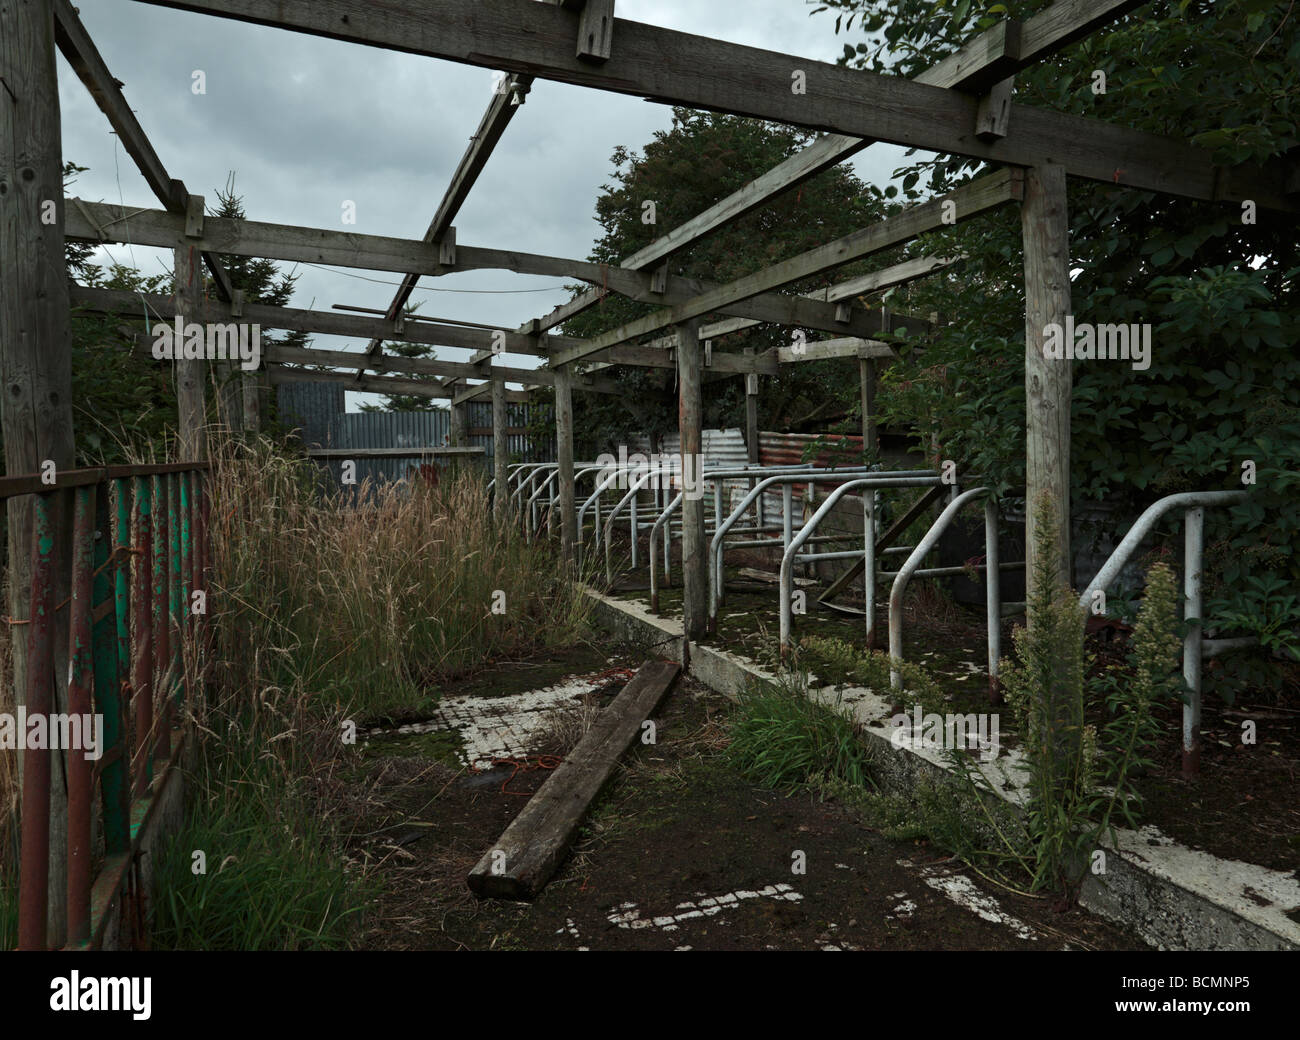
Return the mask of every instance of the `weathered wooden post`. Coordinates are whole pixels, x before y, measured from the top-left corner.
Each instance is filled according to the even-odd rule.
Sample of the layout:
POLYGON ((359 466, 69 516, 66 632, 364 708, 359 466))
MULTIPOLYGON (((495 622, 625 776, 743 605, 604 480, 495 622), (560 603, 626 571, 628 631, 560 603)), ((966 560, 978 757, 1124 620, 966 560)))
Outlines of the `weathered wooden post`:
MULTIPOLYGON (((207 457, 205 390, 205 361, 182 359, 182 342, 175 343, 174 375, 178 407, 177 449, 179 461, 201 461, 207 457)), ((201 255, 196 245, 184 245, 174 250, 174 292, 178 314, 184 326, 194 322, 204 329, 207 316, 203 290, 203 275, 201 255)), ((202 235, 203 198, 191 195, 189 210, 200 214, 196 234, 202 235)))
MULTIPOLYGON (((746 435, 747 459, 750 464, 757 464, 760 460, 760 451, 758 421, 758 407, 759 377, 757 372, 746 372, 745 377, 746 409, 746 435)), ((755 353, 754 348, 744 348, 745 357, 753 358, 755 353)))
POLYGON ((561 518, 561 544, 564 557, 570 560, 576 559, 577 538, 574 475, 574 429, 572 399, 572 373, 568 366, 561 365, 555 369, 555 417, 557 437, 557 450, 559 497, 559 507, 561 518))
POLYGON ((241 378, 242 388, 243 427, 246 432, 255 434, 260 432, 261 426, 261 372, 244 372, 241 378))
POLYGON ((464 404, 459 404, 452 403, 450 407, 450 433, 451 447, 465 447, 467 443, 465 408, 464 404))
POLYGON ((1066 169, 1061 164, 1047 163, 1027 170, 1022 212, 1026 298, 1026 581, 1034 581, 1036 514, 1039 498, 1046 494, 1059 535, 1056 565, 1059 581, 1070 582, 1070 427, 1072 372, 1069 359, 1046 359, 1043 348, 1048 325, 1055 325, 1062 333, 1071 308, 1066 169))
POLYGON ((874 454, 877 447, 877 429, 874 406, 877 378, 876 361, 872 358, 859 358, 859 369, 861 404, 861 424, 864 450, 869 457, 874 454))
POLYGON ((500 378, 493 378, 491 386, 494 471, 494 515, 499 524, 506 519, 507 494, 508 438, 507 422, 508 414, 505 381, 500 378))
MULTIPOLYGON (((6 473, 15 475, 41 472, 45 462, 53 463, 55 475, 74 466, 68 278, 65 261, 61 136, 52 0, 32 0, 24 3, 0 3, 0 253, 0 377, 6 473)), ((24 835, 32 834, 34 851, 47 842, 50 868, 45 877, 24 875, 20 899, 20 945, 61 947, 66 936, 66 772, 62 755, 43 750, 18 757, 25 811, 44 802, 48 788, 48 812, 26 811, 24 835), (24 772, 37 779, 30 785, 23 783, 24 772)), ((30 495, 8 499, 9 609, 16 703, 26 704, 32 682, 48 684, 50 711, 67 712, 67 661, 55 655, 50 674, 30 675, 28 659, 34 501, 30 495)), ((50 563, 54 603, 64 602, 70 592, 70 556, 66 543, 60 543, 50 563)), ((51 503, 52 531, 66 533, 69 511, 60 494, 51 503)), ((56 612, 49 637, 54 647, 67 646, 67 610, 56 612)))
POLYGON ((676 325, 679 386, 679 426, 683 484, 682 523, 683 624, 687 640, 697 640, 705 634, 708 612, 708 595, 704 491, 702 483, 702 374, 698 319, 676 325))

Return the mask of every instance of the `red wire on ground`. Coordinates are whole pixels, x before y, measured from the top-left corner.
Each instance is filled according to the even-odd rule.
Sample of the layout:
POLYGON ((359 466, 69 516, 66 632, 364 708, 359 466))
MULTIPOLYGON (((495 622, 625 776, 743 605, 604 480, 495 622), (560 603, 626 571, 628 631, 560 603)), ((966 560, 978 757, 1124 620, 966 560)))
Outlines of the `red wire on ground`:
POLYGON ((519 772, 528 772, 545 769, 555 769, 563 760, 563 756, 548 755, 494 758, 488 768, 494 768, 499 764, 513 765, 512 772, 502 784, 501 793, 531 797, 534 792, 524 792, 508 790, 509 785, 519 772))
MULTIPOLYGON (((507 756, 492 759, 487 769, 492 769, 499 765, 512 765, 512 771, 503 783, 500 790, 502 794, 521 795, 530 798, 533 792, 525 792, 509 790, 509 785, 520 772, 555 769, 564 760, 562 756, 548 755, 536 756, 507 756)), ((589 681, 599 683, 603 680, 617 678, 629 681, 636 675, 635 669, 624 666, 615 666, 588 677, 589 681)))

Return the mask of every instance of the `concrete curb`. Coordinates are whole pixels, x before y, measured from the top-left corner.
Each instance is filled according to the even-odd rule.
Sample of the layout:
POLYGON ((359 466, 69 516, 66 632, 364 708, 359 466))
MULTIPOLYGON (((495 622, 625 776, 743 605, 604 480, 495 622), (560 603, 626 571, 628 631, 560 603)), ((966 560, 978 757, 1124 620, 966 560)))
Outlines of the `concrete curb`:
MULTIPOLYGON (((1118 847, 1108 853, 1104 875, 1087 875, 1081 896, 1082 905, 1101 916, 1135 930, 1146 942, 1162 950, 1300 950, 1300 872, 1289 874, 1243 862, 1223 859, 1179 844, 1148 825, 1138 831, 1118 830, 1118 847)), ((922 777, 950 782, 952 769, 941 755, 921 749, 894 746, 886 735, 890 704, 866 689, 846 689, 838 699, 829 686, 822 694, 850 709, 883 770, 883 784, 899 793, 908 793, 922 777)), ((641 603, 618 600, 586 587, 597 624, 630 641, 655 644, 664 655, 683 661, 683 631, 679 621, 654 615, 641 603)), ((776 682, 776 676, 748 659, 698 643, 691 646, 688 674, 732 699, 753 680, 776 682)), ((1009 766, 984 773, 1010 806, 1018 802, 1014 760, 1009 766)))

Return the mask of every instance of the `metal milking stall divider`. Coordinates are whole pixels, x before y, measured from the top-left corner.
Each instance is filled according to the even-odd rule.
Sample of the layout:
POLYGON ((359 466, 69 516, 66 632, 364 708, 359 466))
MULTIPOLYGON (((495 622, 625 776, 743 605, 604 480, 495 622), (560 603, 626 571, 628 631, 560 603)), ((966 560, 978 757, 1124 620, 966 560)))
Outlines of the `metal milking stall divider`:
POLYGON ((24 748, 18 934, 19 949, 45 949, 49 900, 66 899, 68 948, 98 946, 125 893, 141 902, 138 845, 183 746, 177 711, 188 701, 186 649, 194 653, 200 625, 190 607, 192 592, 205 591, 211 558, 209 504, 203 462, 65 470, 49 485, 41 474, 0 478, 0 500, 31 494, 35 499, 24 715, 45 718, 51 738, 56 705, 54 677, 68 660, 68 722, 62 732, 71 737, 73 716, 82 719, 80 748, 24 748), (62 750, 67 772, 66 893, 49 892, 52 756, 62 750), (104 857, 98 876, 93 878, 93 790, 97 779, 100 789, 104 857), (95 766, 85 755, 84 722, 103 716, 95 766), (71 577, 69 599, 55 605, 56 574, 70 549, 71 577), (68 643, 56 647, 57 613, 68 607, 68 643))
POLYGON ((1159 499, 1142 513, 1080 596, 1079 604, 1087 608, 1097 592, 1103 593, 1115 583, 1125 565, 1164 515, 1175 509, 1184 508, 1184 599, 1183 620, 1188 625, 1183 644, 1183 677, 1187 690, 1182 722, 1182 771, 1186 778, 1199 773, 1203 658, 1258 644, 1258 638, 1203 639, 1202 575, 1204 548, 1204 511, 1206 506, 1223 506, 1245 501, 1248 493, 1244 491, 1189 492, 1172 494, 1159 499))
MULTIPOLYGON (((716 628, 717 609, 725 597, 722 563, 726 537, 747 508, 762 497, 769 486, 780 484, 783 490, 782 538, 772 540, 761 540, 733 543, 733 548, 781 545, 783 549, 788 548, 793 537, 792 496, 787 490, 795 483, 803 483, 809 480, 809 473, 823 477, 831 475, 852 480, 886 481, 882 486, 930 486, 939 482, 939 475, 930 470, 892 471, 873 470, 865 466, 860 467, 781 474, 763 480, 748 492, 726 520, 719 526, 709 546, 710 624, 716 628), (896 481, 913 481, 901 485, 896 481)), ((802 524, 800 546, 811 537, 812 529, 802 524)), ((824 502, 816 515, 819 522, 827 510, 824 502)), ((833 536, 825 540, 844 541, 844 536, 833 536)), ((804 559, 813 559, 817 554, 807 554, 804 559)), ((847 558, 838 553, 833 558, 847 558)), ((847 555, 857 557, 856 551, 847 555)))
MULTIPOLYGON (((673 485, 681 483, 681 465, 650 467, 641 466, 609 467, 610 471, 578 511, 578 528, 583 530, 586 508, 594 503, 596 509, 595 544, 600 547, 604 531, 607 573, 612 565, 610 557, 609 536, 612 532, 614 519, 626 508, 630 513, 631 565, 634 570, 638 565, 638 544, 641 530, 650 530, 652 539, 665 525, 658 520, 642 523, 638 517, 639 493, 649 481, 654 480, 655 504, 661 510, 660 519, 666 519, 675 511, 678 499, 668 503, 668 493, 673 485), (602 528, 599 511, 601 497, 615 482, 634 476, 630 490, 613 507, 602 528)), ((721 522, 723 481, 729 478, 747 478, 756 479, 765 475, 802 471, 805 475, 801 482, 817 483, 813 478, 834 472, 843 473, 850 471, 822 469, 804 466, 747 464, 701 470, 700 485, 713 485, 714 526, 721 522)), ((665 541, 665 567, 670 549, 671 527, 667 527, 665 541)), ((655 545, 653 540, 650 546, 650 558, 654 559, 655 545)), ((764 528, 753 528, 746 531, 758 531, 764 528)))

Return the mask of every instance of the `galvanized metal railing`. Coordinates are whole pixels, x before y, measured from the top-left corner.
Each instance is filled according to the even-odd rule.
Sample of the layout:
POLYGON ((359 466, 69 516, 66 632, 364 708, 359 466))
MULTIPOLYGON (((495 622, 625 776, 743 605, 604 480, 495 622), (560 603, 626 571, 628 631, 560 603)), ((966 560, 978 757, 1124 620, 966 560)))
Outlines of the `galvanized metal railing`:
POLYGON ((187 682, 207 633, 199 626, 205 605, 194 592, 206 593, 210 562, 208 500, 202 463, 69 470, 56 474, 52 485, 40 475, 0 478, 0 499, 33 495, 34 520, 24 708, 27 718, 56 716, 55 675, 68 668, 68 715, 103 716, 100 758, 93 764, 82 749, 23 749, 18 949, 48 948, 47 918, 51 899, 66 899, 68 948, 97 946, 126 886, 139 886, 136 842, 152 805, 152 794, 179 750, 182 710, 193 693, 187 682), (66 893, 49 892, 51 776, 55 754, 63 754, 67 778, 66 893), (56 578, 65 555, 70 556, 71 596, 56 604, 56 578), (102 858, 93 841, 95 783, 101 798, 102 858), (58 613, 68 608, 67 643, 61 643, 58 613))
POLYGON ((1000 570, 1024 567, 1024 561, 999 564, 999 534, 997 504, 989 488, 979 487, 957 494, 948 504, 897 572, 890 592, 888 621, 891 687, 896 690, 903 688, 900 667, 903 657, 902 605, 906 589, 912 577, 918 575, 941 576, 954 572, 962 572, 966 568, 938 568, 922 569, 920 565, 928 553, 936 547, 942 534, 965 505, 984 497, 985 537, 985 564, 973 569, 984 570, 986 593, 988 681, 990 699, 996 703, 999 694, 998 679, 1001 645, 1000 570))
POLYGON ((1189 692, 1183 708, 1182 740, 1182 769, 1184 776, 1191 777, 1199 772, 1202 695, 1202 659, 1224 651, 1254 645, 1257 641, 1252 637, 1218 640, 1202 639, 1202 580, 1204 537, 1204 507, 1228 505, 1247 500, 1246 491, 1176 493, 1159 499, 1144 511, 1079 598, 1080 605, 1089 606, 1097 592, 1104 592, 1115 582, 1127 562, 1165 514, 1176 509, 1184 509, 1184 620, 1189 623, 1184 640, 1183 663, 1184 680, 1189 692))
MULTIPOLYGON (((726 520, 719 524, 709 546, 709 621, 711 627, 716 627, 719 607, 725 599, 724 558, 727 537, 746 510, 763 496, 769 487, 776 485, 783 487, 781 538, 757 539, 732 544, 732 548, 781 546, 783 551, 789 547, 794 536, 792 498, 788 490, 794 483, 834 482, 842 486, 844 481, 871 478, 918 479, 937 484, 939 476, 931 471, 881 471, 864 466, 785 472, 759 481, 734 508, 726 520)), ((800 545, 813 533, 810 527, 805 533, 800 545)), ((824 504, 816 519, 824 515, 824 504)))
POLYGON ((874 621, 874 604, 876 567, 875 550, 875 496, 877 491, 935 487, 942 481, 940 475, 931 471, 878 472, 843 483, 831 493, 799 530, 787 539, 783 549, 779 578, 779 628, 780 651, 783 659, 789 654, 793 627, 793 565, 800 556, 805 560, 863 558, 866 571, 864 577, 864 613, 866 645, 871 646, 874 621), (853 490, 861 490, 863 503, 863 549, 859 550, 801 554, 802 547, 808 542, 824 518, 832 512, 840 500, 853 490))

